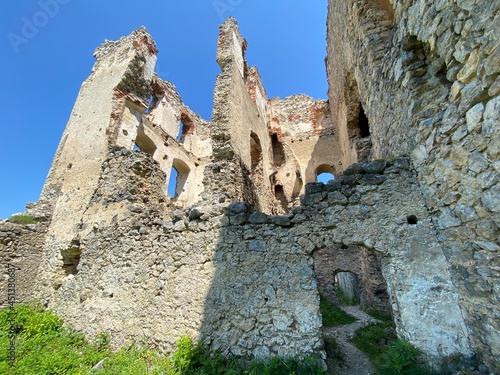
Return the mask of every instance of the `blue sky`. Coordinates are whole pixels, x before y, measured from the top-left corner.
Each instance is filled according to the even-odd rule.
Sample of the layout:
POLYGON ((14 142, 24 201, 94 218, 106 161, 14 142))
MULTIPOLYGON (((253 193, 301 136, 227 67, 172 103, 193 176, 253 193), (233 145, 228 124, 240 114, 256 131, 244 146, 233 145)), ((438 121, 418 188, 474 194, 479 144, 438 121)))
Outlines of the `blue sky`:
POLYGON ((0 0, 0 97, 2 144, 0 148, 0 218, 5 218, 16 212, 22 212, 26 203, 37 201, 62 133, 70 114, 81 84, 90 74, 94 63, 93 50, 106 39, 116 40, 144 24, 155 40, 159 51, 156 72, 163 78, 175 84, 185 103, 207 120, 211 118, 213 88, 216 76, 220 71, 215 59, 219 24, 230 15, 237 19, 241 31, 249 45, 246 55, 249 64, 258 66, 269 97, 282 97, 302 93, 318 98, 326 98, 327 85, 324 61, 326 53, 326 21, 327 1, 309 0, 162 0, 136 1, 120 0, 0 0))

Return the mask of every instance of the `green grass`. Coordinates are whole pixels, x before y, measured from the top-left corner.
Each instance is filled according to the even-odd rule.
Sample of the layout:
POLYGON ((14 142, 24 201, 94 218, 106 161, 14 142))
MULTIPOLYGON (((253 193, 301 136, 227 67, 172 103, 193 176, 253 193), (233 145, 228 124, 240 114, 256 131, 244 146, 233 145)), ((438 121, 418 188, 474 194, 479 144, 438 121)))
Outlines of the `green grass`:
POLYGON ((368 315, 369 315, 374 318, 379 320, 385 323, 392 323, 392 316, 389 314, 384 313, 379 311, 374 308, 370 307, 369 307, 364 310, 368 315))
POLYGON ((352 339, 353 343, 369 357, 376 370, 376 375, 434 375, 445 374, 446 372, 434 369, 426 364, 422 359, 422 352, 407 341, 403 340, 397 340, 395 336, 388 335, 387 332, 392 332, 393 330, 386 330, 393 326, 386 316, 386 321, 382 323, 374 324, 358 329, 352 339))
MULTIPOLYGON (((379 323, 375 324, 372 324, 356 330, 355 334, 352 340, 353 344, 365 353, 375 367, 380 367, 385 362, 384 357, 384 353, 390 348, 385 343, 388 338, 386 332, 386 328, 390 327, 390 324, 386 323, 379 323)), ((395 339, 395 337, 391 337, 390 339, 395 339)))
POLYGON ((186 337, 182 338, 177 342, 175 352, 169 355, 163 355, 146 347, 134 344, 115 352, 109 350, 110 337, 104 333, 98 335, 91 342, 82 334, 64 326, 62 320, 51 311, 47 311, 38 306, 19 305, 13 310, 6 308, 0 312, 0 374, 19 375, 80 375, 92 373, 106 375, 161 375, 269 375, 273 374, 280 375, 325 374, 319 365, 318 358, 312 356, 302 359, 292 358, 288 359, 273 357, 266 361, 250 361, 245 358, 226 358, 216 351, 212 351, 186 337), (10 328, 15 330, 15 341, 16 355, 13 367, 9 364, 10 328), (102 369, 90 373, 90 369, 102 360, 102 369))
POLYGON ((10 217, 8 221, 15 224, 20 224, 24 225, 31 224, 36 224, 38 221, 30 216, 26 215, 12 215, 14 216, 10 217))
POLYGON ((323 327, 333 327, 353 323, 356 319, 356 318, 348 314, 324 297, 325 296, 320 295, 320 311, 322 315, 323 323, 323 327))

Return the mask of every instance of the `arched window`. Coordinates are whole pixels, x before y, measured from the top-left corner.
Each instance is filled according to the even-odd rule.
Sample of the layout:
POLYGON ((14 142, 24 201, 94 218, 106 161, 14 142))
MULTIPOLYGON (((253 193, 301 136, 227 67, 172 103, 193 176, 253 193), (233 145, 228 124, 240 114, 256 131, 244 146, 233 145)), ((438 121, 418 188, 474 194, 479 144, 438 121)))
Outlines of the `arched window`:
POLYGON ((262 149, 260 141, 258 137, 255 133, 251 132, 250 137, 250 146, 251 166, 251 170, 253 173, 261 161, 262 159, 262 149))
POLYGON ((322 182, 326 184, 328 181, 336 179, 335 178, 334 172, 335 173, 333 166, 324 164, 325 165, 320 165, 316 170, 316 182, 322 182))
MULTIPOLYGON (((140 131, 138 131, 137 136, 135 142, 135 146, 137 146, 141 151, 146 153, 150 155, 154 154, 157 148, 155 144, 144 132, 140 131)), ((135 151, 136 147, 134 147, 135 151)))
POLYGON ((175 159, 173 161, 168 188, 168 192, 172 199, 178 198, 182 193, 190 172, 190 169, 187 164, 182 161, 183 160, 175 159))
POLYGON ((194 131, 195 125, 194 127, 194 122, 188 114, 183 112, 181 115, 181 120, 179 124, 179 131, 177 137, 177 141, 180 143, 184 143, 185 139, 188 134, 192 134, 194 131))

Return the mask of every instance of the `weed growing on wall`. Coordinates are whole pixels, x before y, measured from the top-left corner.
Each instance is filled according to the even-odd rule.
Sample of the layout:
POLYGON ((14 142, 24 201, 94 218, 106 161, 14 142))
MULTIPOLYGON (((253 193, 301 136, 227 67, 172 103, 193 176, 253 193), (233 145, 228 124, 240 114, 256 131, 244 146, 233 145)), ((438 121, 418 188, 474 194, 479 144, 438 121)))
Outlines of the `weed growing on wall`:
POLYGON ((24 225, 31 224, 36 224, 38 221, 30 216, 26 215, 13 215, 10 219, 9 217, 9 222, 16 224, 20 224, 24 225))

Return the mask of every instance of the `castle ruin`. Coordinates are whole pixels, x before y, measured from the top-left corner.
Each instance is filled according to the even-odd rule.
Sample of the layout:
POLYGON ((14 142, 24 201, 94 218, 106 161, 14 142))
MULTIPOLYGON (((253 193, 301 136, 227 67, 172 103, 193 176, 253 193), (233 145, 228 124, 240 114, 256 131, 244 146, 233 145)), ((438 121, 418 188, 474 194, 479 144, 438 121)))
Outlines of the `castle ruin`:
MULTIPOLYGON (((38 299, 62 316, 66 322, 90 336, 102 331, 110 332, 116 347, 141 339, 163 350, 170 350, 177 339, 186 334, 226 354, 263 357, 323 353, 318 289, 327 294, 329 285, 339 272, 352 272, 360 285, 362 303, 392 313, 398 334, 434 358, 478 352, 493 370, 500 352, 499 275, 499 118, 500 111, 499 2, 400 0, 330 0, 327 24, 327 50, 328 100, 316 100, 305 95, 268 99, 257 68, 248 66, 245 55, 246 44, 233 18, 221 25, 216 59, 221 69, 215 85, 212 120, 204 120, 185 105, 172 83, 162 80, 154 72, 157 50, 154 41, 144 27, 117 41, 107 41, 95 50, 96 63, 78 95, 38 203, 28 205, 27 213, 42 220, 35 225, 0 224, 0 255, 3 262, 18 266, 18 301, 38 299), (167 190, 173 169, 176 173, 175 196, 169 197, 167 190), (317 183, 317 176, 325 171, 336 177, 327 184, 317 183)), ((7 295, 2 281, 0 293, 7 295)))

